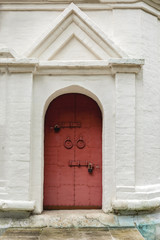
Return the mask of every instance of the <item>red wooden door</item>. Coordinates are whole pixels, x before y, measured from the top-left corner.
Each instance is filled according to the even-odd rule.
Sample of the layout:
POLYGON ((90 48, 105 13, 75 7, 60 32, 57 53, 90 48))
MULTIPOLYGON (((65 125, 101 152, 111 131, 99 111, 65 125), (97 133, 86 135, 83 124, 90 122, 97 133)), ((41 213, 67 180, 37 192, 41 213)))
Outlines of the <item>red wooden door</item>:
POLYGON ((87 96, 80 94, 66 94, 56 98, 56 99, 51 102, 46 113, 45 122, 44 162, 44 209, 52 209, 97 208, 101 208, 102 202, 102 121, 101 112, 96 102, 87 96))

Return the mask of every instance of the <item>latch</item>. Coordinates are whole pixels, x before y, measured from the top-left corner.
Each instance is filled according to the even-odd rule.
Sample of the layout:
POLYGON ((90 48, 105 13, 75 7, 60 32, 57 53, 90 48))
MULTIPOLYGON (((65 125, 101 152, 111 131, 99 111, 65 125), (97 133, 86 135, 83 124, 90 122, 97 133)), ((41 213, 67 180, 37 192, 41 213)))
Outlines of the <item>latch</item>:
POLYGON ((71 159, 68 163, 69 166, 72 167, 74 166, 75 168, 75 166, 80 167, 84 166, 87 167, 88 166, 88 162, 86 161, 81 161, 77 160, 79 161, 73 161, 71 159))
POLYGON ((81 128, 81 122, 59 122, 54 125, 53 123, 54 126, 50 126, 51 131, 53 128, 56 134, 57 133, 59 132, 61 128, 72 128, 70 129, 75 128, 81 128))
POLYGON ((92 163, 88 163, 88 161, 74 161, 70 160, 68 163, 69 166, 72 167, 88 167, 88 172, 91 174, 93 170, 94 166, 94 164, 92 163))

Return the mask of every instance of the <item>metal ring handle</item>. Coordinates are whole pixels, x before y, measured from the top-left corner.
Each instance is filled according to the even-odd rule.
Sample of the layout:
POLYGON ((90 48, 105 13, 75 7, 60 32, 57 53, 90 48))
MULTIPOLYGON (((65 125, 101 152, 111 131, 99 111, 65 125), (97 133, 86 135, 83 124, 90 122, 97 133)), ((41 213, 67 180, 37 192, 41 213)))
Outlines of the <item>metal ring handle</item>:
POLYGON ((73 145, 72 141, 68 138, 67 138, 64 143, 64 147, 67 149, 71 149, 73 146, 73 145))
POLYGON ((83 149, 85 146, 86 145, 84 140, 80 138, 77 142, 77 144, 76 144, 79 149, 83 149))

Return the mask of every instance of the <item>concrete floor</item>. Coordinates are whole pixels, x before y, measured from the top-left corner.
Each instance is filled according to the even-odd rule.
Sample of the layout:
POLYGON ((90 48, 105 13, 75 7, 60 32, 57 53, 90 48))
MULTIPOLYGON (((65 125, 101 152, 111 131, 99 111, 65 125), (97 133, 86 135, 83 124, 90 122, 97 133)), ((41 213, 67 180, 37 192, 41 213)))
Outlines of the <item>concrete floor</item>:
POLYGON ((138 231, 134 228, 121 228, 117 229, 109 228, 81 228, 77 229, 73 228, 60 229, 50 228, 10 228, 5 231, 0 238, 0 240, 114 240, 144 240, 144 239, 138 231))

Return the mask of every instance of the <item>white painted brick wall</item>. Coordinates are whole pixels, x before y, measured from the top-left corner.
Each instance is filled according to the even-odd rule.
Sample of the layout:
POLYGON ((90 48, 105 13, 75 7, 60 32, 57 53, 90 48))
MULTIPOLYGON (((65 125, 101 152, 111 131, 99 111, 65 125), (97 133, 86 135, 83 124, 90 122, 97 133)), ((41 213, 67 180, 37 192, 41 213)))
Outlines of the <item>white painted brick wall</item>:
POLYGON ((4 12, 2 10, 1 15, 1 30, 0 28, 1 36, 0 43, 12 48, 16 51, 21 55, 36 41, 38 37, 39 37, 47 30, 50 25, 60 13, 60 11, 53 11, 55 12, 49 11, 10 11, 4 12))
POLYGON ((159 162, 160 154, 160 97, 160 74, 158 60, 159 56, 158 47, 159 40, 158 35, 158 27, 159 27, 157 18, 142 11, 141 16, 141 37, 142 55, 145 59, 145 63, 143 73, 143 103, 141 100, 141 104, 143 104, 143 141, 144 147, 143 151, 144 151, 143 159, 137 161, 137 185, 154 184, 159 183, 159 176, 160 166, 159 162), (147 176, 142 178, 141 176, 147 176))
POLYGON ((6 122, 7 118, 6 113, 7 104, 6 106, 7 92, 6 83, 7 77, 5 73, 0 73, 0 199, 4 199, 8 198, 7 184, 7 180, 8 162, 7 154, 8 154, 6 147, 7 149, 7 139, 6 132, 7 126, 6 122))
MULTIPOLYGON (((85 10, 86 14, 131 58, 145 58, 145 64, 142 71, 133 79, 133 74, 118 74, 115 82, 114 76, 89 76, 84 80, 85 76, 66 76, 35 77, 34 81, 32 85, 32 73, 16 73, 0 74, 0 163, 2 167, 0 169, 0 180, 9 180, 8 186, 7 190, 11 199, 18 200, 28 200, 31 198, 37 201, 36 209, 38 213, 42 210, 43 188, 43 165, 42 161, 43 151, 43 125, 44 111, 43 107, 47 105, 56 95, 66 93, 68 86, 68 91, 79 91, 88 94, 96 100, 98 99, 102 104, 104 120, 103 126, 106 131, 103 136, 103 154, 104 158, 103 175, 104 194, 103 199, 104 205, 109 206, 111 199, 108 195, 115 198, 115 185, 122 186, 118 193, 117 197, 128 196, 133 195, 129 193, 125 195, 125 187, 130 186, 152 186, 160 184, 160 179, 159 175, 160 169, 160 69, 160 22, 156 17, 139 9, 109 9, 111 10, 91 11, 85 10), (81 89, 69 86, 74 84, 81 86, 81 89), (109 172, 114 174, 117 170, 117 174, 110 176, 109 172), (40 160, 41 163, 38 169, 37 167, 40 160), (33 86, 33 100, 32 97, 32 88, 33 86)), ((7 45, 17 51, 20 55, 27 51, 31 46, 48 28, 55 19, 62 11, 46 11, 1 11, 0 43, 7 45)), ((134 198, 137 199, 143 195, 134 193, 134 198)), ((146 188, 146 193, 152 190, 146 188)), ((154 197, 159 196, 153 194, 154 197)))
POLYGON ((8 76, 7 83, 7 92, 8 96, 7 100, 6 127, 7 137, 6 142, 8 162, 7 175, 9 182, 9 190, 10 198, 16 200, 28 200, 29 196, 29 185, 30 181, 29 177, 30 157, 30 137, 31 115, 32 88, 32 74, 21 74, 12 74, 8 76), (21 191, 23 188, 23 194, 21 191))
POLYGON ((113 12, 113 41, 123 50, 131 57, 136 58, 141 58, 141 10, 125 9, 114 9, 113 12))

